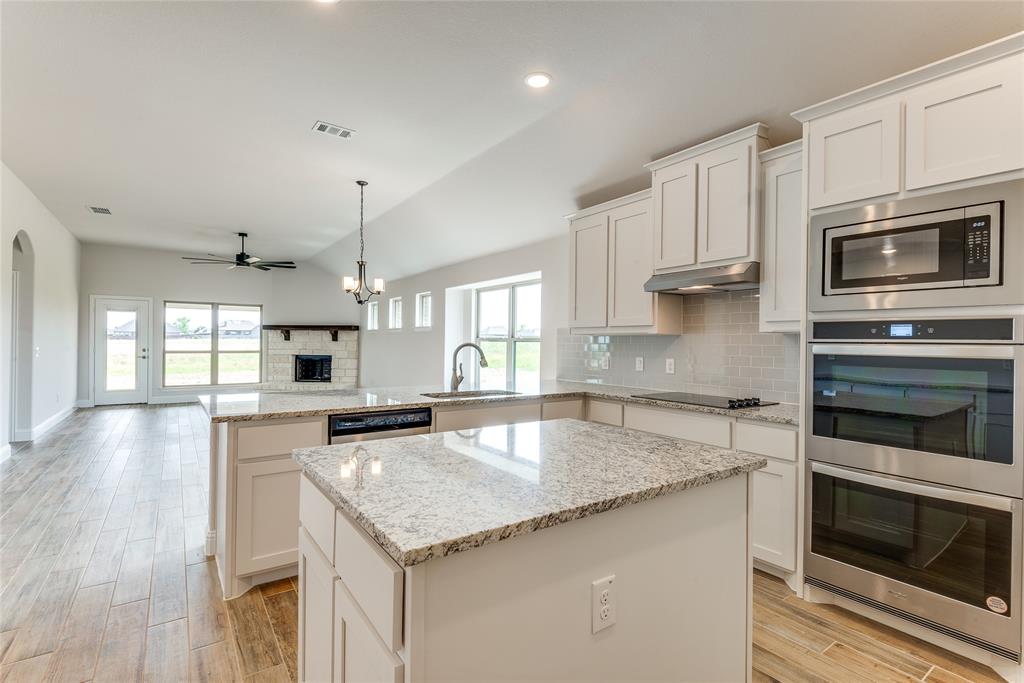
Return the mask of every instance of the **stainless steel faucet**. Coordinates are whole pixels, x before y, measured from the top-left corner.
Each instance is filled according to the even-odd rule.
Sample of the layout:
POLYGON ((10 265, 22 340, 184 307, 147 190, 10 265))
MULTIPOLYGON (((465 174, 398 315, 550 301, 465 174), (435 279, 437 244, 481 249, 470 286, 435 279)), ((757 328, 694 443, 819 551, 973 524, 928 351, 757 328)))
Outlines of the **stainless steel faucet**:
POLYGON ((458 355, 461 350, 466 347, 470 347, 475 348, 478 352, 480 357, 479 364, 482 368, 488 367, 486 357, 481 347, 474 343, 468 342, 459 345, 455 350, 453 354, 452 361, 453 369, 450 384, 450 390, 454 392, 458 391, 460 385, 464 379, 462 368, 462 364, 458 362, 458 355))

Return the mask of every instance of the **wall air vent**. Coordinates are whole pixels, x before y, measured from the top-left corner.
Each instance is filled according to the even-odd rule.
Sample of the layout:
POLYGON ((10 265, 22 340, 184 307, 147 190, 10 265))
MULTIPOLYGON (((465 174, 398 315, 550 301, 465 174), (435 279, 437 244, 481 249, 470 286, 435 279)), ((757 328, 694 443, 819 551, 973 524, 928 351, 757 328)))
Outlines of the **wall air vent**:
POLYGON ((345 138, 349 138, 353 136, 356 131, 341 126, 323 121, 318 121, 314 124, 313 129, 319 132, 336 137, 345 138))
POLYGON ((89 210, 96 214, 111 215, 110 209, 104 207, 88 206, 89 210))

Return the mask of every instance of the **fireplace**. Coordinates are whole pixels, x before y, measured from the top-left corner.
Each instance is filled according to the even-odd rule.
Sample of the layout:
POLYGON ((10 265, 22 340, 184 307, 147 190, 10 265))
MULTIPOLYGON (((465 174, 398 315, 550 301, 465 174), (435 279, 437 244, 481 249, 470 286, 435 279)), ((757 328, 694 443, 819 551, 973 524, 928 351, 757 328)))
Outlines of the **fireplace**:
POLYGON ((332 355, 294 355, 294 380, 297 382, 331 382, 332 355))

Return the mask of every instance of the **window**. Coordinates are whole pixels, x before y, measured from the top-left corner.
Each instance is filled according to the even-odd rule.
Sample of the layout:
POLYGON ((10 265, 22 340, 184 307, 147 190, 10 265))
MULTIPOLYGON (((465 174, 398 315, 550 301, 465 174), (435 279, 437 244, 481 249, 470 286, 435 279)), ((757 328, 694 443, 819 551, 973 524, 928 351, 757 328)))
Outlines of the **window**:
POLYGON ((375 330, 379 329, 379 301, 371 301, 367 303, 367 317, 366 330, 375 330))
POLYGON ((164 316, 163 385, 167 387, 258 383, 261 378, 261 306, 165 302, 164 316))
POLYGON ((476 327, 476 340, 487 356, 488 368, 479 368, 479 387, 486 389, 514 389, 520 391, 535 391, 540 387, 541 282, 535 281, 525 283, 477 290, 475 311, 476 327))
POLYGON ((402 301, 401 297, 396 297, 389 300, 389 329, 400 329, 402 326, 402 301))
POLYGON ((416 304, 415 327, 431 327, 431 292, 423 292, 416 294, 416 304))

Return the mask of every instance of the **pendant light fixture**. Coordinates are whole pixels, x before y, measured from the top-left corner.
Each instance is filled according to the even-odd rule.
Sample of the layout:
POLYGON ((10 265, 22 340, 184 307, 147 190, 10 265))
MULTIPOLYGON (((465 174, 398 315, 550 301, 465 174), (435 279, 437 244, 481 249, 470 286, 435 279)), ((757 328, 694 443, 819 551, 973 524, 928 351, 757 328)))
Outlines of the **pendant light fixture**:
POLYGON ((343 276, 343 286, 346 293, 353 294, 358 304, 361 305, 370 300, 372 296, 382 294, 385 288, 384 280, 380 278, 374 278, 372 289, 366 283, 366 263, 364 259, 364 190, 368 182, 364 180, 357 180, 356 184, 360 187, 360 221, 359 225, 360 243, 360 254, 357 263, 357 276, 354 278, 350 276, 343 276))

